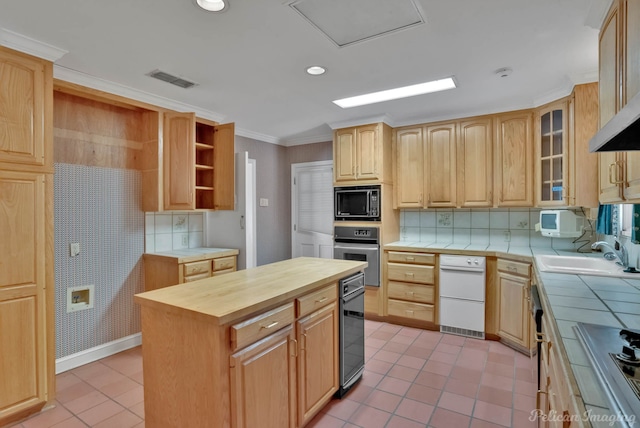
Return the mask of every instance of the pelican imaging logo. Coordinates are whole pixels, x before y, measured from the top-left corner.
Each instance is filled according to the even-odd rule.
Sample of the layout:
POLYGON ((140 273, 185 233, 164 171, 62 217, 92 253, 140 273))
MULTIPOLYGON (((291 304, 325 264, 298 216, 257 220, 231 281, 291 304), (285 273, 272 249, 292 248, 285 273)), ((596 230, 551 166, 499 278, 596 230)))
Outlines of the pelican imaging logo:
POLYGON ((558 422, 567 423, 579 421, 587 421, 591 423, 597 422, 602 423, 608 423, 609 426, 614 426, 616 422, 624 422, 627 426, 632 427, 636 426, 636 415, 604 414, 597 414, 593 412, 593 409, 588 409, 582 414, 570 414, 567 412, 560 413, 554 410, 550 410, 548 414, 539 409, 536 409, 531 411, 529 419, 531 422, 538 420, 545 422, 558 422))

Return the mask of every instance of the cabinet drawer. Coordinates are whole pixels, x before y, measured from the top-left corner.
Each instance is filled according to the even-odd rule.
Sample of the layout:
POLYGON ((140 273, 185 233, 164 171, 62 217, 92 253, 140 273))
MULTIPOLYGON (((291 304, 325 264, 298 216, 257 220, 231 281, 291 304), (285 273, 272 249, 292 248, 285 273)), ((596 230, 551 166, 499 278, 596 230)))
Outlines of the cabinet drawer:
POLYGON ((424 303, 434 303, 435 293, 435 287, 432 285, 422 285, 402 282, 390 281, 388 283, 388 297, 392 299, 405 300, 424 303))
POLYGON ((334 284, 296 299, 298 317, 304 316, 326 305, 331 302, 336 300, 338 296, 337 283, 334 284))
POLYGON ((211 260, 202 260, 204 261, 192 262, 183 264, 185 281, 186 281, 186 277, 190 276, 195 275, 206 273, 210 276, 211 272, 211 260))
POLYGON ((236 258, 237 257, 233 256, 218 258, 213 259, 213 271, 233 269, 235 270, 236 264, 236 258))
POLYGON ((388 279, 391 280, 429 284, 433 284, 434 280, 435 268, 432 266, 425 266, 394 263, 388 263, 387 265, 388 279))
POLYGON ((530 264, 526 263, 519 262, 506 260, 498 259, 497 263, 497 267, 498 271, 508 272, 509 273, 529 277, 530 275, 530 264))
POLYGON ((430 322, 434 322, 434 306, 427 304, 408 302, 390 299, 388 301, 388 315, 430 322))
POLYGON ((251 344, 259 340, 288 325, 292 324, 295 318, 293 303, 292 302, 232 326, 230 330, 231 346, 234 351, 251 344))
POLYGON ((225 274, 234 272, 236 271, 235 268, 229 268, 231 269, 220 270, 214 271, 211 276, 217 276, 225 274))
POLYGON ((205 272, 205 273, 198 274, 189 276, 188 277, 184 277, 184 283, 195 281, 197 280, 209 278, 211 276, 209 273, 205 272))
POLYGON ((388 261, 390 262, 407 263, 418 264, 435 265, 435 254, 418 253, 402 252, 388 251, 388 261))

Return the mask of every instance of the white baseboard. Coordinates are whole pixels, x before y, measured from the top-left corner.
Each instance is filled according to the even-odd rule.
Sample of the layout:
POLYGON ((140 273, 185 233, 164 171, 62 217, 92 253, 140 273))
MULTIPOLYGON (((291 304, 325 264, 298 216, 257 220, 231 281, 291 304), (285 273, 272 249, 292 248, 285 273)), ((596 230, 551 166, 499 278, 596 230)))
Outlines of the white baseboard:
POLYGON ((128 349, 138 346, 142 343, 141 338, 141 333, 138 333, 128 336, 85 350, 56 360, 56 374, 58 374, 98 360, 128 349))

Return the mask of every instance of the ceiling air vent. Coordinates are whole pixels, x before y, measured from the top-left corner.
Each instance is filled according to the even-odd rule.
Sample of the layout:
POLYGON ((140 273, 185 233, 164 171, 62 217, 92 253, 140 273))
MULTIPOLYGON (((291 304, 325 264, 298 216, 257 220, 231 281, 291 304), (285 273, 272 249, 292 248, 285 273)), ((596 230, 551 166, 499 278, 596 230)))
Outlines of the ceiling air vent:
POLYGON ((196 85, 194 82, 191 82, 160 70, 155 70, 147 74, 149 76, 172 84, 186 89, 196 85))

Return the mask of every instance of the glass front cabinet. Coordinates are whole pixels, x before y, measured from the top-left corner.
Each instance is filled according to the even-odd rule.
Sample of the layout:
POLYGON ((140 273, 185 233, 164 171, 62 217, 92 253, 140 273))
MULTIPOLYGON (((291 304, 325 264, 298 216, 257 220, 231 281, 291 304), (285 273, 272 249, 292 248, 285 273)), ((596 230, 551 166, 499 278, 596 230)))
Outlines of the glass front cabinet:
POLYGON ((568 104, 566 100, 548 105, 538 110, 536 121, 536 157, 537 161, 536 166, 537 187, 536 194, 538 206, 568 206, 569 197, 568 192, 569 186, 568 179, 568 104))

